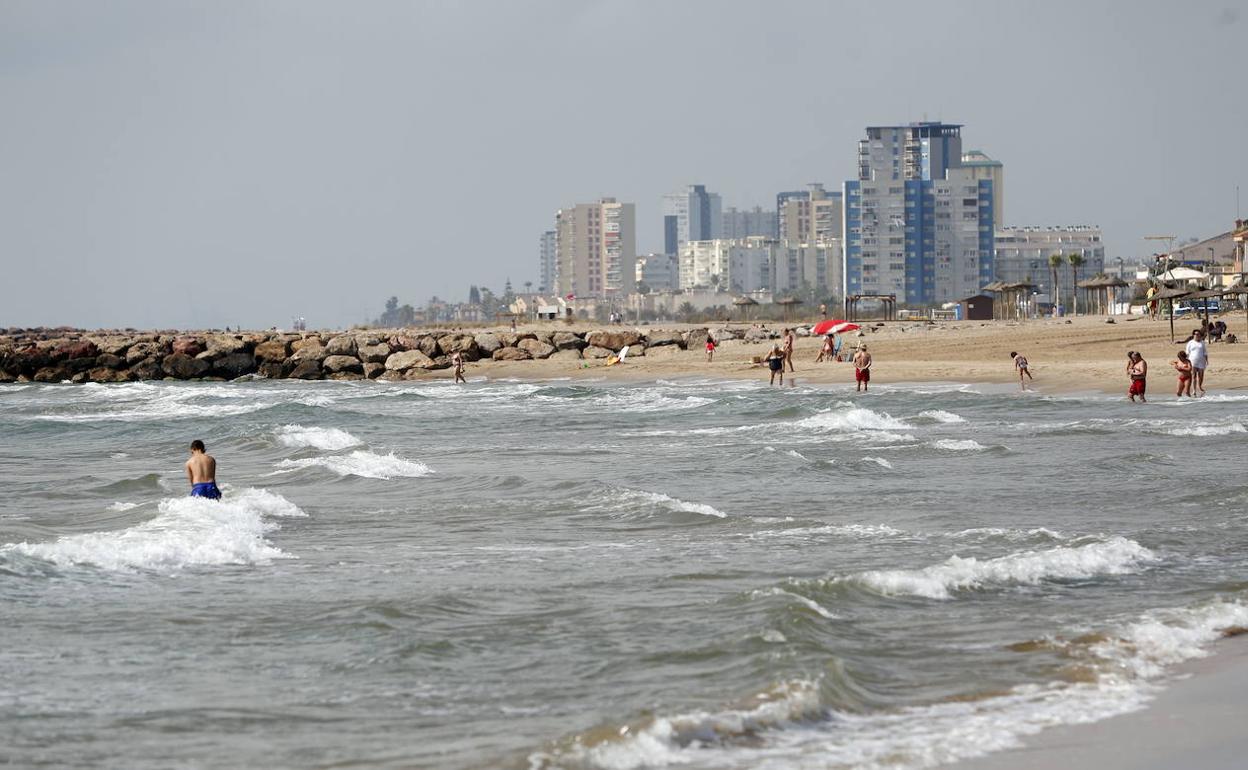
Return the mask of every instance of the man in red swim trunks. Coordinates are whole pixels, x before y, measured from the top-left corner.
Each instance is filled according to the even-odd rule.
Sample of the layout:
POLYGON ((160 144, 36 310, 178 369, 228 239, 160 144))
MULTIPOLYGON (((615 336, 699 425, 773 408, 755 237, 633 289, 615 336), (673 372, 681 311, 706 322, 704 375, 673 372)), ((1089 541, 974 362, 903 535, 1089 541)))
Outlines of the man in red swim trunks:
POLYGON ((853 362, 855 369, 856 391, 867 391, 870 379, 870 369, 872 362, 872 357, 867 351, 867 347, 865 343, 859 346, 857 351, 853 357, 853 362))
POLYGON ((1127 370, 1130 380, 1128 399, 1135 403, 1137 395, 1142 403, 1147 401, 1145 395, 1146 389, 1147 364, 1138 351, 1133 351, 1128 354, 1128 361, 1127 370))

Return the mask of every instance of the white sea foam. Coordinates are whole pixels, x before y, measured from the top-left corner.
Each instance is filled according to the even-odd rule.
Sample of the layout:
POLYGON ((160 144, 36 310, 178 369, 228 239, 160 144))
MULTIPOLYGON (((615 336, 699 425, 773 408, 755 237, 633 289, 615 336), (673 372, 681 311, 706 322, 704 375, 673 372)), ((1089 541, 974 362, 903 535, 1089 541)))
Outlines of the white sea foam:
POLYGON ((727 514, 709 505, 695 502, 688 502, 665 494, 642 491, 626 490, 624 495, 645 501, 662 508, 693 513, 720 518, 725 518, 727 514))
POLYGON ((934 448, 945 451, 985 451, 987 447, 972 439, 938 439, 929 444, 934 448))
POLYGON ((927 410, 920 413, 920 416, 942 423, 947 424, 963 423, 967 421, 959 415, 949 412, 941 410, 927 410))
POLYGON ((829 619, 835 619, 837 616, 818 603, 806 597, 779 587, 771 587, 770 589, 764 590, 756 590, 751 593, 752 597, 771 596, 782 596, 787 599, 792 600, 810 609, 822 617, 829 619))
POLYGON ((892 469, 893 467, 892 463, 886 459, 881 457, 867 456, 862 458, 862 462, 870 462, 885 468, 892 469))
POLYGON ((138 507, 139 503, 117 501, 108 506, 108 511, 123 512, 138 507))
POLYGON ((727 514, 707 504, 686 501, 665 494, 635 489, 609 487, 595 494, 585 507, 586 511, 627 515, 636 514, 639 508, 651 512, 682 512, 693 513, 716 518, 726 518, 727 514))
POLYGON ((304 516, 300 509, 282 496, 260 489, 246 488, 229 492, 219 501, 187 497, 165 499, 159 503, 157 516, 149 521, 123 530, 67 535, 48 543, 22 543, 0 546, 0 552, 10 550, 48 561, 60 566, 87 565, 118 572, 149 571, 168 573, 191 567, 237 564, 262 564, 278 558, 292 558, 266 540, 265 535, 279 526, 271 518, 304 516))
POLYGON ((1142 564, 1156 559, 1153 552, 1134 541, 1117 536, 1105 540, 1072 547, 1060 547, 1042 551, 1027 551, 987 560, 954 556, 942 563, 917 570, 897 570, 869 571, 844 579, 858 583, 882 594, 892 596, 915 596, 936 599, 949 599, 954 591, 1020 584, 1035 584, 1045 580, 1080 579, 1103 575, 1115 575, 1133 572, 1142 564))
POLYGON ((1248 428, 1240 423, 1231 423, 1229 424, 1204 424, 1192 425, 1175 428, 1165 431, 1168 435, 1177 436, 1191 436, 1200 437, 1223 436, 1248 432, 1248 428))
POLYGON ((802 429, 825 431, 884 431, 907 430, 914 428, 910 424, 886 414, 859 407, 852 407, 847 409, 831 410, 795 421, 792 426, 802 429))
POLYGON ((363 443, 353 435, 343 430, 335 428, 307 427, 296 425, 285 425, 278 430, 278 439, 285 446, 297 448, 303 448, 308 447, 325 450, 336 451, 359 445, 363 443))
POLYGON ((311 467, 324 467, 342 476, 352 475, 367 478, 386 480, 397 477, 421 477, 431 475, 434 471, 423 463, 398 457, 393 454, 382 455, 364 450, 357 450, 345 455, 333 455, 310 458, 282 460, 278 465, 279 469, 294 470, 311 467))
POLYGON ((1153 679, 1162 674, 1165 668, 1179 662, 1209 655, 1208 645, 1220 638, 1227 628, 1248 626, 1248 607, 1241 603, 1220 601, 1196 607, 1160 609, 1147 613, 1140 619, 1125 626, 1121 633, 1093 647, 1093 653, 1126 669, 1136 676, 1153 679))

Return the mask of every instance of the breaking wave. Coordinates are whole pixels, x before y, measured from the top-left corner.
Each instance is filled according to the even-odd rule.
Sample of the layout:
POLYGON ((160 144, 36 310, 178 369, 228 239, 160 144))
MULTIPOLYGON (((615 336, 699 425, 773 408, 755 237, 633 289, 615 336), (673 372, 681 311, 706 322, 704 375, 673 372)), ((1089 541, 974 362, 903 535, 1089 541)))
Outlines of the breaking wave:
POLYGON ((382 455, 363 450, 357 450, 345 455, 336 455, 298 459, 286 459, 278 463, 278 469, 295 470, 312 467, 324 467, 342 476, 351 475, 366 478, 385 480, 397 477, 415 478, 431 475, 434 471, 423 463, 398 457, 393 454, 382 455))
POLYGON ((359 445, 364 443, 351 434, 343 430, 335 428, 306 427, 298 425, 286 425, 279 429, 277 435, 280 442, 287 447, 298 448, 314 448, 324 450, 336 451, 359 445))

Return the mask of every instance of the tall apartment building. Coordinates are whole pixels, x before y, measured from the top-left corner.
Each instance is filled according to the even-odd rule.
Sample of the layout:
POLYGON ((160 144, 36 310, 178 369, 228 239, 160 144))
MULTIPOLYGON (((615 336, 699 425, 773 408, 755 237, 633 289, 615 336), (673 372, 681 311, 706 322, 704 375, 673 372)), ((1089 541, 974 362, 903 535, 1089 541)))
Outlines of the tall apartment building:
POLYGON ((843 197, 841 192, 827 192, 822 183, 810 183, 806 191, 781 192, 777 197, 777 238, 795 243, 809 243, 828 242, 843 237, 843 197))
POLYGON ((1004 172, 1003 163, 990 157, 981 151, 977 150, 964 151, 962 157, 962 167, 970 170, 972 178, 976 180, 987 179, 991 180, 993 184, 993 201, 994 229, 999 229, 1003 227, 1004 217, 1004 172))
POLYGON ((691 240, 709 240, 721 237, 722 227, 722 201, 718 194, 708 192, 704 185, 691 185, 680 191, 663 195, 664 237, 665 254, 678 254, 680 246, 691 240))
POLYGON ((638 256, 636 260, 635 278, 638 285, 643 283, 652 291, 668 291, 677 289, 679 282, 678 257, 674 255, 652 253, 638 256))
POLYGON ((842 258, 843 244, 840 238, 829 238, 813 243, 807 242, 779 241, 771 261, 768 288, 777 296, 798 292, 809 287, 822 294, 832 293, 840 294, 842 282, 842 258))
POLYGON ((978 293, 981 286, 992 280, 994 244, 993 180, 975 178, 971 170, 962 167, 961 125, 921 122, 907 125, 867 127, 867 138, 859 142, 859 178, 844 184, 844 294, 895 294, 909 304, 929 304, 953 301, 978 293))
POLYGON ((1053 254, 1061 254, 1064 262, 1058 272, 1058 284, 1062 297, 1069 298, 1074 287, 1074 276, 1067 259, 1069 254, 1078 252, 1085 262, 1079 269, 1080 280, 1089 278, 1103 271, 1105 255, 1101 228, 1096 226, 1068 226, 1064 227, 1013 227, 998 229, 995 234, 994 279, 1009 283, 1027 280, 1035 284, 1038 292, 1052 297, 1052 274, 1048 258, 1053 254))
POLYGON ((772 238, 778 238, 776 215, 775 211, 765 210, 756 205, 752 210, 739 210, 734 207, 730 207, 724 210, 722 216, 722 230, 721 237, 725 239, 738 239, 756 236, 772 238))
POLYGON ((557 211, 556 218, 555 290, 563 297, 570 294, 580 297, 605 297, 623 295, 634 291, 636 274, 635 213, 634 204, 618 202, 613 198, 604 198, 595 203, 581 204, 557 211))
POLYGON ((556 264, 556 231, 550 230, 542 233, 539 243, 539 255, 538 292, 545 293, 550 291, 555 287, 556 264))

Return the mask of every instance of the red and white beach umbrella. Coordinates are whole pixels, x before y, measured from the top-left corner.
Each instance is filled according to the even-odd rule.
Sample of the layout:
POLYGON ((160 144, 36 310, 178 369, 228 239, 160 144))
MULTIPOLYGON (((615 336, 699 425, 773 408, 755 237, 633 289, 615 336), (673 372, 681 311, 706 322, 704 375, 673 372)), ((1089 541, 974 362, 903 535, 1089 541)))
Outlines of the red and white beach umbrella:
POLYGON ((827 319, 816 324, 811 330, 811 335, 820 336, 841 333, 858 330, 861 327, 857 324, 840 319, 827 319))

